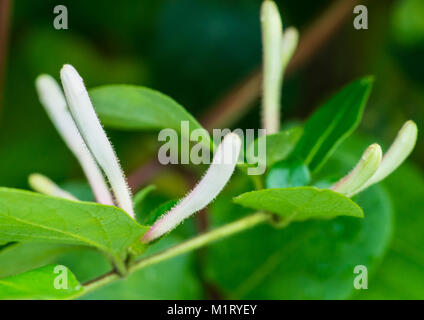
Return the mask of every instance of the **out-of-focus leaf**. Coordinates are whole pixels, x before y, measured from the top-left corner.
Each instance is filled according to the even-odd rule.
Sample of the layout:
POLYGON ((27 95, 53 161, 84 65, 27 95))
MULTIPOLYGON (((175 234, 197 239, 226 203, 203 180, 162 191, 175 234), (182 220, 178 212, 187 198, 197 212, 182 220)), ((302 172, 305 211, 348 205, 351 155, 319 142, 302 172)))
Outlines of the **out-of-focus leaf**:
POLYGON ((69 269, 64 266, 58 265, 49 265, 31 271, 5 278, 0 279, 0 299, 68 299, 81 292, 83 288, 69 269), (61 280, 57 278, 61 276, 61 280))
POLYGON ((268 167, 279 161, 286 159, 290 154, 293 150, 300 138, 302 134, 303 130, 301 127, 294 127, 284 131, 273 134, 260 137, 254 141, 251 145, 249 145, 246 153, 247 159, 252 164, 255 160, 264 164, 268 167), (266 153, 264 154, 258 152, 258 145, 266 141, 266 153), (259 160, 256 160, 255 154, 258 155, 259 160))
POLYGON ((421 231, 424 224, 424 177, 421 171, 412 166, 404 165, 383 182, 391 195, 396 215, 396 227, 394 231, 393 239, 387 254, 376 272, 369 276, 368 289, 357 291, 353 298, 360 299, 424 299, 424 233, 421 231))
POLYGON ((77 250, 79 246, 50 243, 38 242, 25 242, 21 243, 13 243, 4 248, 0 249, 0 278, 6 277, 31 270, 53 262, 65 253, 70 251, 77 250))
MULTIPOLYGON (((365 211, 365 219, 354 219, 350 217, 340 217, 330 220, 311 220, 300 223, 293 223, 284 229, 275 229, 267 225, 259 226, 212 245, 208 249, 208 255, 205 265, 207 280, 221 292, 223 297, 239 299, 346 299, 354 289, 353 282, 356 275, 353 271, 356 265, 365 265, 372 271, 386 250, 392 230, 391 220, 392 210, 387 194, 380 187, 376 186, 359 195, 357 199, 359 204, 365 211)), ((247 214, 245 210, 241 211, 227 202, 221 196, 211 208, 212 228, 247 214)))
POLYGON ((268 173, 266 177, 266 188, 283 188, 305 186, 310 182, 310 173, 308 167, 301 161, 291 159, 293 160, 284 160, 279 162, 272 166, 268 173))
POLYGON ((349 84, 316 111, 307 121, 304 128, 304 133, 295 149, 294 153, 298 156, 303 159, 312 171, 318 170, 339 144, 355 130, 361 120, 363 111, 371 91, 373 81, 373 77, 365 77, 349 84))
POLYGON ((52 32, 49 27, 41 28, 37 26, 28 31, 27 37, 21 49, 27 71, 33 78, 42 73, 48 73, 58 78, 59 72, 64 63, 69 63, 75 66, 81 74, 86 82, 89 86, 98 84, 127 82, 134 83, 146 82, 147 71, 143 61, 134 57, 105 55, 103 51, 95 47, 94 43, 86 38, 86 36, 71 32, 63 34, 52 32))
POLYGON ((55 243, 87 245, 97 248, 112 255, 115 259, 130 245, 148 229, 140 225, 119 208, 92 203, 67 200, 16 189, 0 188, 0 241, 47 241, 55 243))
POLYGON ((112 271, 113 267, 110 262, 105 255, 98 251, 88 247, 81 247, 76 250, 73 250, 65 253, 59 257, 55 259, 54 263, 64 265, 71 269, 73 273, 81 283, 84 283, 100 276, 108 272, 112 271))
POLYGON ((424 2, 420 0, 404 0, 396 3, 393 7, 393 13, 392 20, 394 36, 399 43, 405 45, 411 45, 418 44, 424 40, 424 21, 422 18, 422 14, 424 11, 424 2))
POLYGON ((234 202, 253 209, 267 211, 275 213, 289 221, 301 221, 318 218, 328 219, 340 216, 363 217, 363 211, 357 204, 350 199, 336 192, 326 189, 319 189, 315 187, 295 187, 291 188, 286 188, 266 189, 244 193, 234 198, 234 202))

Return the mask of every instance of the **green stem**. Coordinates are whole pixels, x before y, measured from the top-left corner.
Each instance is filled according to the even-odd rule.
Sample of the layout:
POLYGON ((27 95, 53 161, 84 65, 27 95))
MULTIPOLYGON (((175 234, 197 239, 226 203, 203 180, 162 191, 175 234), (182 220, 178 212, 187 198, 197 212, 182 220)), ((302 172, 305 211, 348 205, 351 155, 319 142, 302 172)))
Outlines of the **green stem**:
MULTIPOLYGON (((258 212, 218 228, 195 237, 180 244, 155 254, 146 257, 139 260, 129 267, 128 274, 169 259, 184 253, 197 249, 211 243, 255 226, 262 223, 269 221, 271 216, 269 214, 262 212, 258 212)), ((120 275, 114 271, 108 273, 85 284, 82 292, 72 298, 77 298, 110 283, 114 282, 120 278, 120 275)))

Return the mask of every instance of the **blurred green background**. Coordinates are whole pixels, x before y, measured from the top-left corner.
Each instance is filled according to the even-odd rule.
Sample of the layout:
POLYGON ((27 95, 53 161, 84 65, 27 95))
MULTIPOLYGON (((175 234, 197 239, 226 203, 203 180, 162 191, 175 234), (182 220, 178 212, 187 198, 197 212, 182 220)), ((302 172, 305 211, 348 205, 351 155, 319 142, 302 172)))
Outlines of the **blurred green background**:
MULTIPOLYGON (((261 51, 259 13, 260 0, 195 0, 47 1, 14 0, 12 4, 9 39, 0 114, 0 186, 28 188, 27 178, 30 173, 37 172, 43 173, 59 183, 84 181, 80 168, 55 131, 39 102, 34 87, 34 79, 41 73, 49 73, 58 79, 60 67, 65 63, 73 64, 83 77, 88 87, 111 83, 129 83, 151 87, 170 95, 195 116, 200 116, 235 85, 250 75, 261 63, 261 51), (53 25, 53 9, 58 3, 68 8, 68 30, 54 30, 53 25)), ((352 12, 333 37, 285 81, 283 92, 283 120, 303 120, 322 102, 349 81, 368 74, 376 75, 376 82, 359 131, 365 140, 388 146, 405 120, 414 119, 420 129, 418 143, 412 157, 416 167, 424 167, 423 129, 424 124, 424 0, 384 0, 378 1, 364 1, 368 8, 369 30, 355 30, 352 23, 355 16, 352 12)), ((129 173, 156 154, 156 133, 121 132, 108 130, 125 171, 129 173)), ((282 14, 285 26, 296 26, 302 33, 327 11, 334 1, 324 0, 308 0, 286 1, 276 1, 282 14)), ((180 196, 186 188, 187 181, 181 178, 181 172, 171 173, 167 172, 155 179, 160 191, 157 202, 180 196)), ((234 127, 254 128, 259 126, 259 99, 254 106, 234 127)), ((424 214, 422 202, 414 204, 422 190, 422 177, 417 169, 408 175, 418 180, 416 187, 417 197, 406 203, 413 204, 415 212, 424 214)), ((424 267, 423 246, 414 251, 418 257, 414 265, 418 269, 424 267)), ((396 186, 408 184, 408 179, 398 175, 396 186)), ((188 289, 190 296, 201 289, 194 284, 188 289)), ((424 290, 419 286, 414 297, 424 297, 424 290)), ((424 219, 415 221, 424 228, 424 219)), ((399 272, 406 270, 398 263, 399 272)), ((415 279, 424 279, 420 273, 415 279)), ((160 292, 154 297, 163 297, 160 292)))
MULTIPOLYGON (((197 116, 260 65, 261 59, 259 12, 260 1, 247 0, 231 1, 206 0, 150 1, 61 1, 68 8, 69 30, 54 30, 53 25, 55 1, 41 1, 17 0, 12 3, 11 29, 0 122, 0 185, 25 187, 28 173, 38 171, 48 175, 57 181, 80 177, 81 173, 75 161, 54 131, 38 101, 34 88, 34 78, 41 73, 48 73, 58 78, 59 70, 64 63, 72 63, 83 76, 88 87, 110 83, 129 83, 149 86, 170 95, 197 116)), ((299 70, 286 80, 283 95, 283 118, 304 118, 331 94, 353 79, 368 74, 376 75, 376 83, 362 123, 361 131, 373 135, 378 142, 389 144, 405 119, 413 118, 422 128, 424 113, 424 67, 422 60, 424 49, 424 3, 419 0, 401 0, 397 1, 371 1, 367 4, 369 12, 369 30, 355 30, 352 24, 354 13, 347 18, 341 30, 299 70)), ((329 7, 331 1, 299 1, 277 1, 286 26, 293 25, 303 31, 329 7)), ((143 137, 138 134, 113 133, 112 137, 127 172, 133 170, 143 158, 143 137)), ((255 107, 239 126, 254 127, 259 126, 259 109, 255 107)), ((421 138, 413 156, 418 163, 424 163, 423 143, 421 138)))

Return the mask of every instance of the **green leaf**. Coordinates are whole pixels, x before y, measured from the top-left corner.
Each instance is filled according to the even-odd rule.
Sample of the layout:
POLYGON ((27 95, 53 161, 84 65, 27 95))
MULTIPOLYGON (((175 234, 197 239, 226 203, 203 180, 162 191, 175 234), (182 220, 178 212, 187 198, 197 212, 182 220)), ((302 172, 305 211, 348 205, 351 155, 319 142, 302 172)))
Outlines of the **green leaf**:
POLYGON ((146 130, 170 128, 180 131, 181 121, 189 121, 190 128, 190 132, 196 129, 202 128, 195 118, 188 113, 182 106, 169 97, 157 91, 144 87, 128 85, 108 85, 91 89, 89 93, 94 106, 103 124, 108 127, 117 129, 136 130, 146 130))
MULTIPOLYGON (((382 188, 376 186, 359 195, 358 202, 365 211, 365 219, 353 219, 349 217, 339 217, 329 220, 311 220, 300 223, 293 223, 284 229, 275 229, 268 225, 262 225, 209 246, 204 268, 207 281, 221 294, 220 298, 241 299, 347 299, 354 289, 353 282, 356 275, 353 271, 356 265, 366 265, 371 272, 376 266, 385 252, 390 239, 392 228, 392 209, 387 195, 382 188)), ((222 196, 210 207, 211 229, 245 215, 247 210, 229 204, 222 196)))
POLYGON ((81 292, 83 288, 69 269, 64 266, 58 265, 50 265, 6 278, 0 279, 0 299, 4 300, 7 299, 68 299, 81 292))
POLYGON ((287 158, 293 150, 300 138, 303 132, 303 127, 294 127, 284 131, 273 134, 260 137, 251 144, 249 146, 246 153, 247 160, 251 163, 257 161, 264 164, 268 167, 279 161, 287 158), (263 143, 263 141, 266 141, 266 153, 264 154, 260 153, 258 149, 259 143, 263 143), (256 159, 255 155, 259 155, 259 159, 256 159), (266 158, 262 157, 266 155, 266 158))
POLYGON ((272 166, 268 173, 266 177, 266 188, 283 188, 305 186, 310 182, 310 173, 308 168, 302 161, 296 160, 290 159, 292 160, 284 160, 279 162, 272 166))
POLYGON ((32 192, 14 189, 0 188, 0 241, 45 241, 66 244, 75 244, 92 246, 117 257, 130 245, 148 229, 140 225, 132 219, 123 211, 116 207, 86 202, 73 201, 47 196, 32 192))
POLYGON ((304 159, 306 163, 312 171, 318 170, 324 163, 340 143, 353 132, 358 125, 362 117, 363 111, 371 91, 373 81, 373 77, 366 77, 350 83, 315 112, 307 121, 304 128, 304 133, 295 149, 294 154, 304 159))
POLYGON ((266 189, 244 193, 234 198, 234 202, 242 205, 251 209, 269 211, 287 219, 289 221, 302 221, 314 218, 320 218, 327 219, 342 216, 363 217, 363 211, 357 204, 350 199, 340 194, 327 189, 319 189, 315 187, 295 187, 291 188, 286 188, 266 189))
POLYGON ((7 277, 16 274, 25 272, 45 265, 53 262, 67 252, 77 250, 80 246, 41 242, 25 242, 21 243, 13 243, 4 248, 0 249, 0 278, 7 277))

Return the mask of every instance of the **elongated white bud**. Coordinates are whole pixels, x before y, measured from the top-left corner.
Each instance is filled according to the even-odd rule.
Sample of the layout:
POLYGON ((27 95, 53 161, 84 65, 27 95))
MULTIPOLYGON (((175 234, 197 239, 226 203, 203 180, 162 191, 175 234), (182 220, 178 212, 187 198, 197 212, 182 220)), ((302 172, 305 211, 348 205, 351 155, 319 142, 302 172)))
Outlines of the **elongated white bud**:
POLYGON ((73 66, 65 64, 61 71, 61 79, 67 101, 74 119, 81 134, 89 149, 106 175, 114 193, 116 200, 121 208, 125 211, 132 217, 134 217, 134 213, 131 195, 117 157, 110 142, 105 133, 94 109, 82 79, 73 66))
POLYGON ((416 124, 412 120, 408 120, 403 126, 399 132, 396 138, 392 144, 389 149, 384 155, 381 163, 378 169, 374 175, 358 190, 352 194, 353 195, 358 193, 372 185, 379 182, 384 179, 400 166, 413 150, 416 143, 418 130, 416 124))
POLYGON ((280 101, 283 67, 282 51, 283 37, 282 24, 279 12, 276 4, 272 1, 267 0, 262 3, 261 12, 262 37, 263 49, 263 94, 262 98, 263 128, 266 129, 268 134, 272 134, 279 131, 280 121, 280 101))
POLYGON ((68 192, 62 189, 46 176, 36 173, 29 175, 28 182, 32 189, 40 193, 44 194, 58 197, 71 200, 79 200, 68 192))
POLYGON ((283 71, 286 68, 296 50, 298 43, 299 38, 299 34, 296 28, 292 27, 290 27, 285 30, 283 34, 282 45, 282 50, 281 55, 283 71))
POLYGON ((149 242, 172 230, 185 219, 191 215, 207 206, 222 190, 229 180, 236 166, 241 146, 241 141, 238 135, 234 133, 228 133, 219 146, 214 156, 212 163, 204 176, 192 191, 185 197, 173 208, 167 213, 162 216, 149 230, 142 239, 142 242, 149 242))
POLYGON ((86 176, 95 196, 97 202, 109 205, 113 205, 113 200, 109 192, 108 187, 101 172, 82 138, 74 121, 68 109, 65 98, 59 85, 50 75, 40 75, 36 80, 36 87, 41 103, 45 109, 49 117, 58 131, 65 143, 75 156, 79 162, 86 176))
POLYGON ((377 144, 373 144, 366 149, 361 158, 353 170, 346 176, 333 185, 332 190, 348 196, 348 197, 362 187, 375 173, 378 169, 380 165, 382 157, 382 152, 381 147, 377 144))

